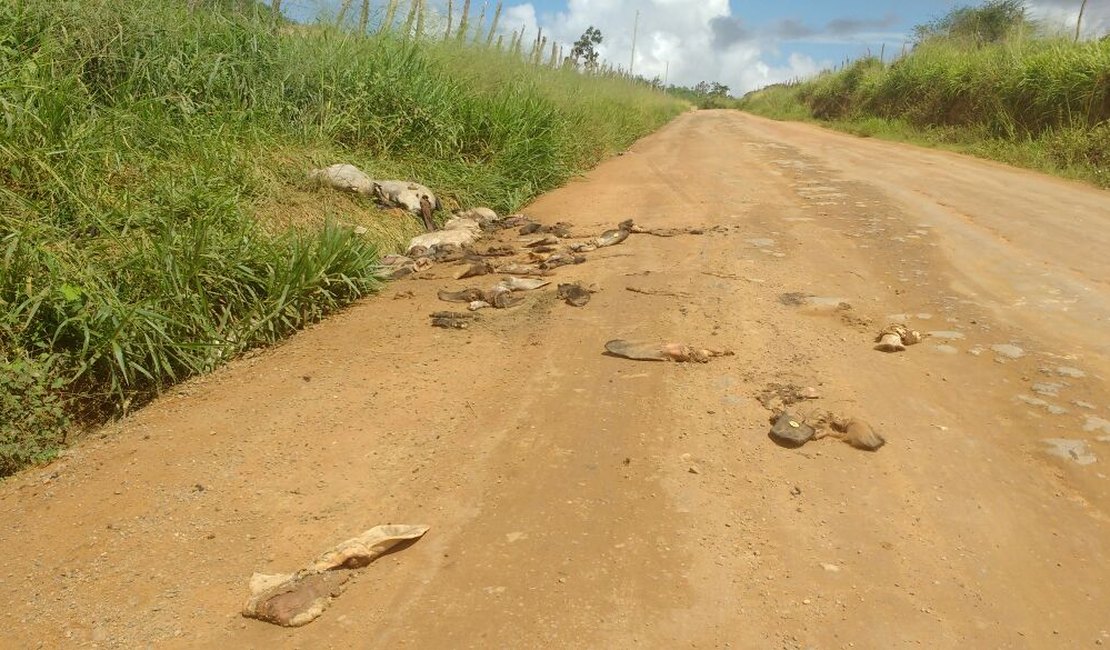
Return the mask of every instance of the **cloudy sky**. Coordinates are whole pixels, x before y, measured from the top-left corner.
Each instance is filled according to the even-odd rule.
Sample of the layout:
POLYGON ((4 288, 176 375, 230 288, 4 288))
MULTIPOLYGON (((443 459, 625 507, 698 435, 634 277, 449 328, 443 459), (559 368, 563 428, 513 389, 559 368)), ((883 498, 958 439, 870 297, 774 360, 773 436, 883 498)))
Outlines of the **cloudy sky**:
MULTIPOLYGON (((657 76, 684 86, 704 80, 724 82, 736 96, 771 83, 807 76, 845 60, 870 53, 892 56, 902 51, 914 26, 940 16, 956 6, 978 3, 973 0, 889 0, 882 2, 863 0, 576 0, 506 0, 500 26, 507 31, 524 29, 531 39, 538 30, 569 47, 589 26, 599 27, 605 39, 599 49, 603 59, 648 78, 657 76), (631 58, 633 32, 639 10, 635 59, 631 58)), ((1031 0, 1028 4, 1034 16, 1063 29, 1074 24, 1081 0, 1031 0)), ((1089 0, 1085 33, 1095 35, 1110 32, 1110 0, 1089 0)), ((314 13, 324 13, 338 0, 285 0, 293 17, 309 21, 314 13)), ((472 21, 477 19, 483 0, 472 0, 472 21)), ((490 0, 487 22, 497 0, 490 0)), ((455 0, 456 12, 463 1, 455 0)))

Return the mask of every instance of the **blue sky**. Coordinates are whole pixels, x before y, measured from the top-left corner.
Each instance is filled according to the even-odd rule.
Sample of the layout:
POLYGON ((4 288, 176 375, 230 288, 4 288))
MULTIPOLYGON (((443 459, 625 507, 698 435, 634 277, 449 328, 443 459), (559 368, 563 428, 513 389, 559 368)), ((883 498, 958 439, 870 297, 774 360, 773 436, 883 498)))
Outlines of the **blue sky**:
MULTIPOLYGON (((978 4, 978 0, 890 0, 884 3, 861 0, 522 0, 505 0, 500 29, 506 32, 523 29, 527 39, 533 39, 539 30, 567 48, 590 25, 600 28, 605 38, 599 49, 604 60, 649 78, 657 76, 682 85, 691 85, 702 80, 724 82, 737 95, 771 83, 808 76, 844 60, 883 50, 888 58, 900 53, 912 34, 913 26, 943 15, 956 6, 978 4), (640 15, 635 61, 631 58, 633 26, 637 9, 640 15)), ((1073 26, 1081 0, 1027 0, 1032 15, 1055 27, 1073 26)), ((304 20, 333 12, 339 0, 282 0, 292 16, 304 20)), ((1088 9, 1087 34, 1093 36, 1110 31, 1110 0, 1091 0, 1088 9)), ((497 0, 472 0, 472 19, 475 23, 484 1, 489 1, 487 24, 497 0)), ((442 12, 447 0, 429 0, 430 5, 442 12)), ((372 5, 379 13, 387 0, 372 0, 372 5)), ((456 13, 464 0, 454 0, 456 13)))

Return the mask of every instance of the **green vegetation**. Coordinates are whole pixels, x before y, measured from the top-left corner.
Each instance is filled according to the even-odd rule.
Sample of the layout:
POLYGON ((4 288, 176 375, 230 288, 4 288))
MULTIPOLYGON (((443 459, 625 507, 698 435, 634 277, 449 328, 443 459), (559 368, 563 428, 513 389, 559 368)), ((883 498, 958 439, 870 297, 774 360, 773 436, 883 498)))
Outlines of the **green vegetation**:
POLYGON ((838 71, 828 72, 803 83, 775 86, 747 95, 741 105, 742 109, 780 119, 815 119, 858 133, 944 146, 1012 163, 1085 179, 1110 188, 1110 40, 1082 41, 1039 35, 1038 27, 1027 20, 1022 4, 1014 0, 1000 0, 975 8, 957 9, 944 18, 917 29, 919 41, 911 54, 888 64, 874 58, 861 59, 838 71))
MULTIPOLYGON (((326 26, 302 27, 275 20, 269 8, 241 0, 15 0, 0 4, 0 381, 0 476, 53 455, 75 426, 120 414, 178 380, 206 371, 252 347, 268 344, 376 289, 378 251, 393 250, 416 231, 417 220, 377 211, 350 197, 314 189, 305 179, 309 168, 350 161, 378 178, 410 178, 432 186, 448 206, 483 204, 505 211, 563 182, 667 121, 685 106, 645 85, 563 69, 454 39, 403 37, 394 29, 348 31, 326 26)), ((405 24, 423 26, 423 1, 405 24)))
POLYGON ((670 94, 694 105, 701 109, 719 109, 736 108, 738 104, 736 99, 731 96, 729 87, 718 82, 701 81, 692 87, 668 86, 666 90, 670 94))

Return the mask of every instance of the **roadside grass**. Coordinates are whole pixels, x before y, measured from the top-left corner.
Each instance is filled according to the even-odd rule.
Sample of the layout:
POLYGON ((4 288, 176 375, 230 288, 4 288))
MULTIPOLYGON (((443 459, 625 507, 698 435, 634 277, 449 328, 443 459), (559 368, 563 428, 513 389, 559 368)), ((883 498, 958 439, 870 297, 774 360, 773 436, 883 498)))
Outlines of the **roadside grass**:
POLYGON ((828 72, 798 84, 773 86, 747 95, 740 109, 777 119, 814 121, 851 133, 950 149, 1110 187, 1110 40, 1078 42, 1047 38, 1021 38, 976 46, 944 39, 927 40, 906 56, 887 65, 875 58, 861 59, 839 71, 828 72))
POLYGON ((505 212, 583 171, 679 114, 686 106, 641 84, 530 64, 499 50, 396 35, 365 36, 326 26, 282 30, 264 6, 227 0, 189 3, 170 0, 17 0, 0 6, 0 405, 0 477, 54 456, 80 426, 123 414, 175 382, 210 370, 247 350, 274 342, 377 289, 378 254, 394 250, 419 229, 414 218, 372 207, 352 197, 317 191, 306 179, 307 170, 336 162, 354 163, 374 177, 415 179, 434 188, 448 206, 483 204, 505 212))

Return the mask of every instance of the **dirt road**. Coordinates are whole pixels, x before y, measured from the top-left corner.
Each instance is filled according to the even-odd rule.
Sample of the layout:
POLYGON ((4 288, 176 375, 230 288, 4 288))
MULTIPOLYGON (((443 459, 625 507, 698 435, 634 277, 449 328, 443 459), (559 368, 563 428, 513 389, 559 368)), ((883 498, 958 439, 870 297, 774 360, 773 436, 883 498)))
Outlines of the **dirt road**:
POLYGON ((525 212, 543 222, 569 221, 583 238, 630 217, 646 228, 721 226, 704 234, 661 237, 638 234, 556 274, 602 288, 585 308, 568 307, 543 290, 515 309, 485 311, 473 329, 451 332, 428 327, 438 291, 483 283, 450 279, 458 267, 436 267, 275 348, 184 386, 48 466, 0 484, 0 602, 5 602, 2 647, 443 648, 903 648, 1074 648, 1110 644, 1110 343, 1110 193, 969 158, 723 112, 697 112, 683 117, 579 181, 541 198, 525 212), (290 631, 240 617, 251 573, 292 571, 340 540, 386 521, 430 525, 426 538, 363 569, 343 596, 314 624, 290 631), (802 416, 824 409, 866 418, 889 442, 872 454, 827 438, 790 450, 772 443, 761 393, 786 383, 814 389, 822 398, 795 405, 802 416), (612 338, 679 340, 737 352, 706 365, 634 362, 601 354, 612 338), (936 335, 898 355, 873 351, 873 335, 893 319, 936 335), (830 299, 791 306, 788 292, 830 299))

